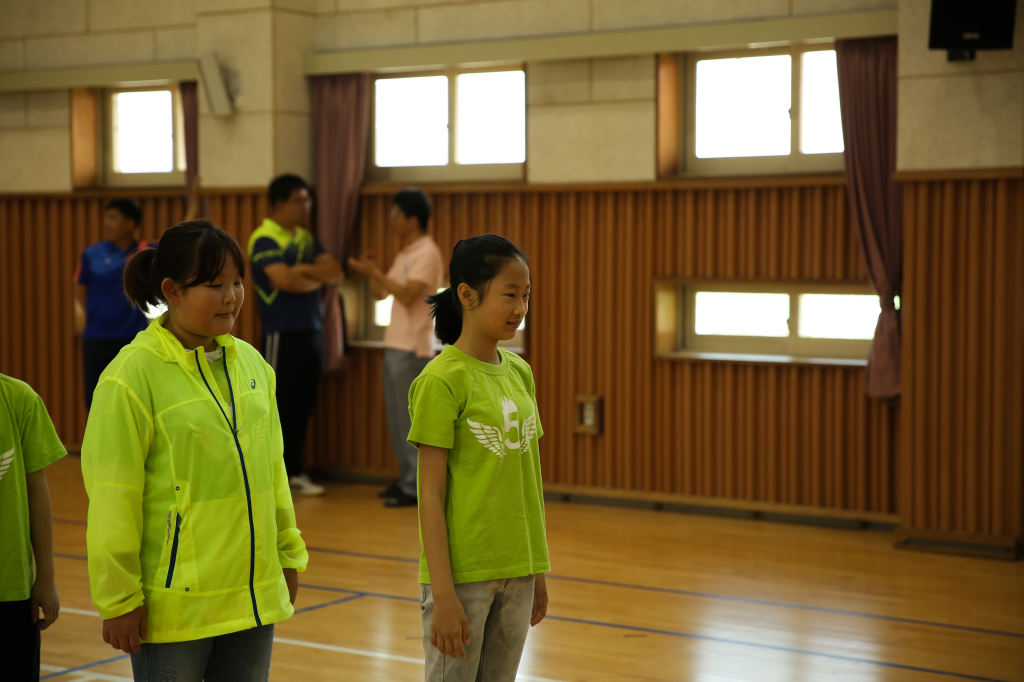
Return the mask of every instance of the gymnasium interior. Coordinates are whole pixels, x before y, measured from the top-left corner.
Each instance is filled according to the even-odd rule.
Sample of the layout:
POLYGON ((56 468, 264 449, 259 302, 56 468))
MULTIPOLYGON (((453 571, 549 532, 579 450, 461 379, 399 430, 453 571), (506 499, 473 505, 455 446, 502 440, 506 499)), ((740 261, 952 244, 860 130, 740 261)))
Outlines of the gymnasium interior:
MULTIPOLYGON (((389 264, 404 247, 389 225, 396 190, 424 189, 434 206, 428 230, 447 262, 458 241, 489 232, 509 238, 528 256, 533 290, 528 317, 507 346, 532 367, 545 434, 539 443, 550 559, 548 617, 529 632, 517 680, 540 682, 859 682, 1024 681, 1024 13, 1015 1, 863 0, 0 0, 0 373, 25 381, 41 397, 68 455, 46 469, 53 509, 55 569, 61 618, 41 634, 40 680, 125 682, 134 679, 129 656, 104 643, 86 568, 88 499, 79 458, 88 417, 82 390, 82 340, 75 329, 75 269, 85 248, 103 239, 104 209, 113 198, 132 198, 143 210, 139 237, 155 241, 194 207, 243 246, 270 211, 266 185, 285 172, 308 180, 314 200, 311 230, 339 262, 370 251, 389 264)), ((376 494, 397 477, 381 379, 392 300, 375 300, 367 280, 349 269, 342 284, 324 288, 325 362, 302 461, 324 495, 294 497, 295 513, 309 556, 292 617, 275 625, 271 680, 412 682, 424 678, 417 507, 386 508, 376 494)), ((246 273, 246 299, 232 334, 258 347, 261 333, 251 272, 246 273)))

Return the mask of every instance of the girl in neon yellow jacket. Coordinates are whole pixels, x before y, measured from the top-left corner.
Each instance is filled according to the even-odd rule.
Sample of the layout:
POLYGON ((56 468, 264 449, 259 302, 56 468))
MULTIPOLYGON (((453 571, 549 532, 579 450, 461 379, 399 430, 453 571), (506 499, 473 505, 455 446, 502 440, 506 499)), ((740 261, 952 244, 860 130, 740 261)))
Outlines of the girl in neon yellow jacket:
POLYGON ((274 623, 290 618, 298 585, 297 572, 306 569, 308 555, 296 524, 283 458, 283 445, 276 401, 274 372, 253 347, 229 334, 243 301, 244 256, 231 236, 206 221, 190 221, 167 230, 156 249, 141 250, 125 267, 125 293, 136 306, 167 304, 169 310, 122 350, 102 374, 89 417, 82 452, 82 469, 90 500, 87 532, 89 573, 93 600, 104 621, 104 640, 131 655, 136 679, 145 679, 146 669, 178 669, 177 680, 193 679, 185 670, 215 665, 244 674, 230 679, 267 679, 274 623), (223 637, 235 637, 234 645, 217 647, 223 637), (194 642, 193 649, 160 644, 194 642), (230 650, 237 661, 217 657, 230 650))

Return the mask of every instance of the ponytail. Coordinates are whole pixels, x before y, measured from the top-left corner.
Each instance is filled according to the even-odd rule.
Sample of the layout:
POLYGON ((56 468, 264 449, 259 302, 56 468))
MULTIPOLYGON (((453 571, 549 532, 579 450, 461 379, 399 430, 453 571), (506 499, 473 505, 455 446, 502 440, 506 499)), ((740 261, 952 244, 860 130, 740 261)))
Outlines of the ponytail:
POLYGON ((462 334, 463 307, 458 294, 459 284, 466 284, 478 293, 481 301, 485 295, 490 281, 503 272, 511 260, 518 259, 527 264, 526 256, 512 242, 498 235, 486 234, 459 241, 453 250, 449 268, 450 288, 428 298, 435 324, 435 336, 445 345, 453 345, 462 334))
POLYGON ((435 335, 444 345, 451 345, 456 342, 461 334, 463 313, 461 303, 458 297, 456 287, 452 286, 432 296, 428 297, 427 302, 431 304, 431 313, 435 323, 435 335))
POLYGON ((233 260, 241 277, 245 274, 245 259, 237 243, 232 236, 206 220, 195 220, 182 223, 167 230, 161 238, 158 247, 142 249, 129 258, 124 270, 124 291, 130 302, 138 308, 155 307, 161 302, 166 303, 162 289, 162 282, 168 278, 184 289, 211 281, 221 273, 228 258, 233 260))
POLYGON ((124 269, 124 291, 130 302, 137 308, 144 310, 148 307, 156 307, 162 298, 162 293, 154 285, 153 267, 158 250, 154 248, 143 248, 128 259, 124 269))

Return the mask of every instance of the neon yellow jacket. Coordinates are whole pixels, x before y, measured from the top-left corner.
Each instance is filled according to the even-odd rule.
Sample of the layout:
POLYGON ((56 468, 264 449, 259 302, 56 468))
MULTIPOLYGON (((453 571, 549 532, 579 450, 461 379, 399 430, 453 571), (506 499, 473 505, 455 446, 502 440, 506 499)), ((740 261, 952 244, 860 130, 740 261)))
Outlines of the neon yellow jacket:
POLYGON ((230 633, 287 619, 293 612, 282 567, 304 571, 309 558, 296 523, 283 457, 283 444, 277 407, 275 373, 252 346, 227 334, 216 339, 223 348, 232 395, 224 396, 201 349, 190 352, 164 327, 166 315, 136 336, 104 371, 95 392, 82 449, 82 468, 89 499, 87 538, 90 584, 94 603, 104 620, 116 617, 146 605, 149 643, 187 641, 230 633))

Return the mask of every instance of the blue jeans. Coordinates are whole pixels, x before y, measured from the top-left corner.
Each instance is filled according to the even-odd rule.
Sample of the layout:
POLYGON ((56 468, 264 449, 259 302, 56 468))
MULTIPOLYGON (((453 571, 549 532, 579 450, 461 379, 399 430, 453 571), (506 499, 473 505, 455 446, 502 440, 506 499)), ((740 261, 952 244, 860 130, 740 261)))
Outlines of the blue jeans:
POLYGON ((220 636, 185 642, 142 644, 141 654, 130 654, 135 682, 228 682, 267 682, 269 678, 274 630, 273 624, 220 636))

